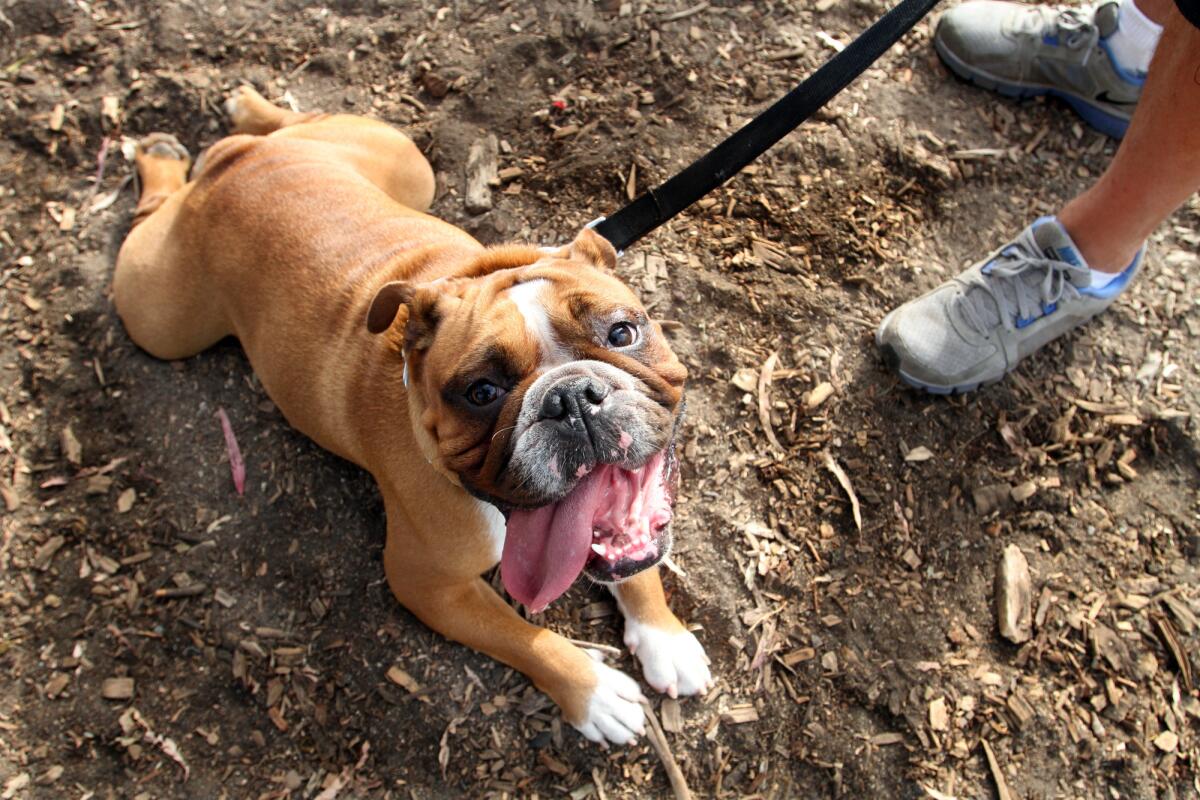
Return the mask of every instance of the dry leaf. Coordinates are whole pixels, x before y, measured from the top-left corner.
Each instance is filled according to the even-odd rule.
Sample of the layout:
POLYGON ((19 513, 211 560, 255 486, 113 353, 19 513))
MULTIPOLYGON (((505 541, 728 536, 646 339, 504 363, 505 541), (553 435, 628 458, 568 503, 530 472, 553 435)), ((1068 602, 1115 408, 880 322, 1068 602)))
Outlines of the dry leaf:
POLYGON ((850 499, 854 521, 857 529, 861 532, 862 528, 862 521, 860 504, 849 477, 829 452, 825 451, 823 455, 824 465, 835 477, 850 499))

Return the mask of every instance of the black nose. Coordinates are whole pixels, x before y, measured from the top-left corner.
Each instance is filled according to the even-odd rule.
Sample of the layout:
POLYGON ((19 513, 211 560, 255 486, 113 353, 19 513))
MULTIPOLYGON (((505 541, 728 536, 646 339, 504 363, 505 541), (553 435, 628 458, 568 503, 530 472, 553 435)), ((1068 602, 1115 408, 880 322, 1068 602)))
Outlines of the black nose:
POLYGON ((585 420, 584 414, 599 408, 610 391, 606 385, 590 377, 582 376, 564 379, 549 389, 545 395, 541 407, 541 418, 551 420, 585 420))

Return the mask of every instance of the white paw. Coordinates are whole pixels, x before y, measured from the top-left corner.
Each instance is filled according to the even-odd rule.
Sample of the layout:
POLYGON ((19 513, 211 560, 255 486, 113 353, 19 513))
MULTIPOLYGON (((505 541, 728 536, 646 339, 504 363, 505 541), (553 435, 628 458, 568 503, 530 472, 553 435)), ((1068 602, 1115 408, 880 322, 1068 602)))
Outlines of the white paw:
POLYGON ((632 654, 641 662, 645 679, 653 688, 673 698, 697 694, 709 690, 714 684, 709 667, 709 660, 702 646, 693 634, 687 631, 672 633, 627 618, 625 627, 624 642, 632 654))
POLYGON ((640 701, 644 698, 636 682, 626 675, 600 662, 598 654, 588 651, 597 661, 593 664, 597 683, 588 702, 585 720, 575 727, 586 738, 603 746, 610 743, 624 746, 646 732, 644 713, 640 701))

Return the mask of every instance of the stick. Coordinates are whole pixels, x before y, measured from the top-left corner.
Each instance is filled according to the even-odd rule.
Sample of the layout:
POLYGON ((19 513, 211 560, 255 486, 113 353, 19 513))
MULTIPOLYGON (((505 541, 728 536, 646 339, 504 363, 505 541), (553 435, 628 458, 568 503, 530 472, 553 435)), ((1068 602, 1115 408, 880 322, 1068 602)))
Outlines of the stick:
POLYGON ((985 738, 980 740, 982 745, 994 780, 997 786, 999 800, 1014 800, 1013 796, 1010 791, 1004 778, 999 764, 989 744, 985 738))
POLYGON ((649 724, 647 737, 660 758, 666 772, 676 800, 692 800, 692 794, 670 748, 654 710, 644 698, 642 704, 649 724))

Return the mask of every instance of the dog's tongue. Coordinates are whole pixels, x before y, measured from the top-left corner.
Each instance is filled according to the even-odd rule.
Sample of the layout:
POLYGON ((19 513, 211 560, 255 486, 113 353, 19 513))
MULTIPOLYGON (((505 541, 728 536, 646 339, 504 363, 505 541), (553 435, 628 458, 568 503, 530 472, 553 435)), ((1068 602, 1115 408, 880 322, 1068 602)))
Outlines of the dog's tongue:
POLYGON ((567 496, 557 503, 532 510, 514 510, 509 514, 501 564, 501 577, 508 593, 535 613, 539 612, 566 591, 582 571, 588 558, 592 539, 592 525, 602 488, 602 468, 583 478, 567 496))

